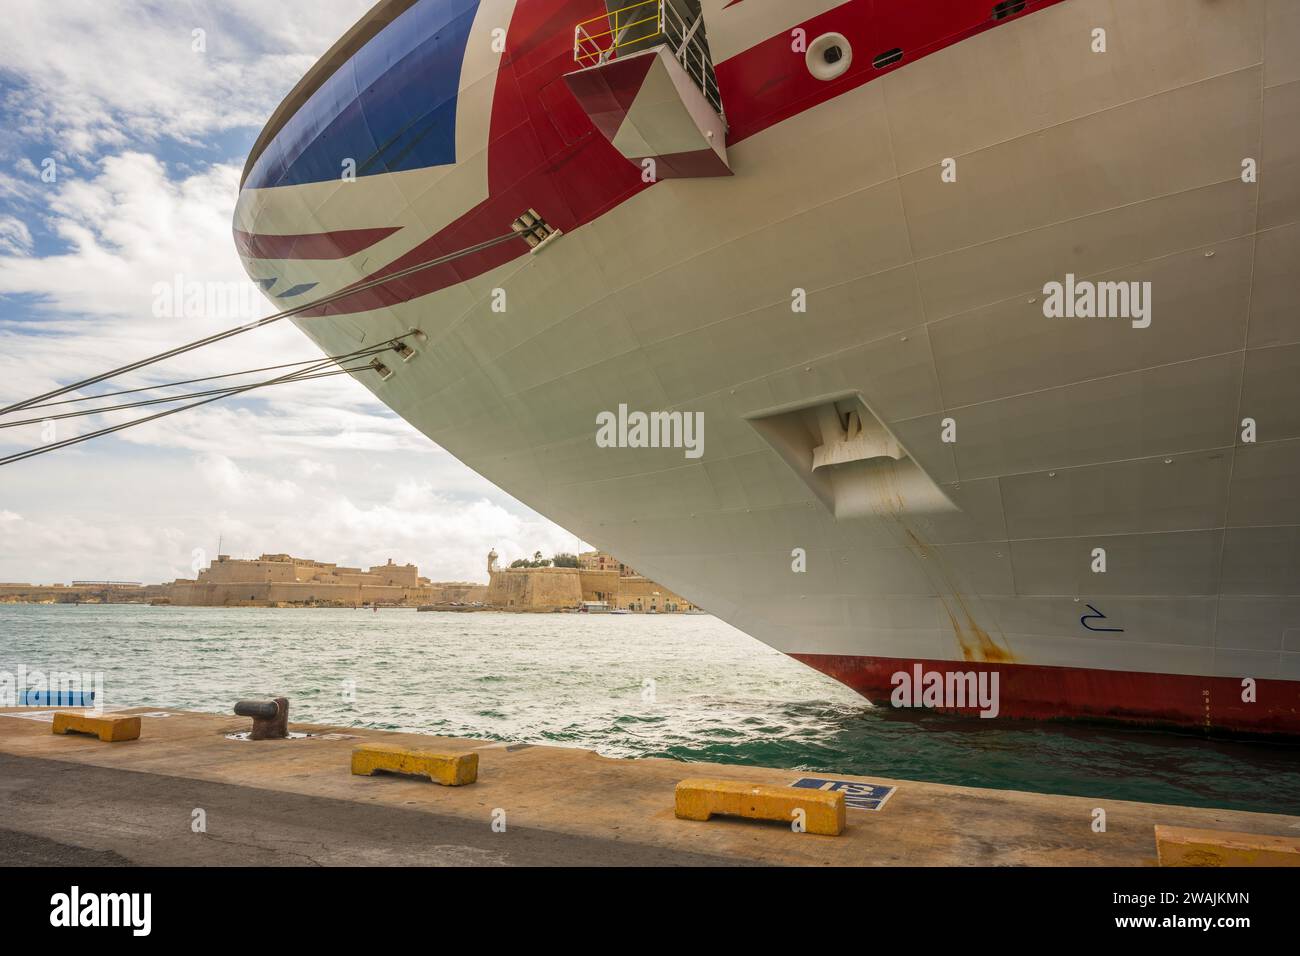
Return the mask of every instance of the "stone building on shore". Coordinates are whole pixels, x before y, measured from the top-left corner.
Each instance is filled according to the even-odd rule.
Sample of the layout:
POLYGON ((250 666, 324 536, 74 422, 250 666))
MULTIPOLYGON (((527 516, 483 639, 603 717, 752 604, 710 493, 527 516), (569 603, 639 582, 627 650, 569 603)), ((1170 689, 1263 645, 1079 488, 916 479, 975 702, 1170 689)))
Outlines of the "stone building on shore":
POLYGON ((603 552, 587 552, 579 556, 579 567, 498 567, 498 555, 493 550, 488 557, 489 584, 484 602, 491 609, 541 612, 574 609, 624 610, 637 613, 679 613, 699 610, 686 599, 663 586, 639 574, 603 552))
POLYGON ((166 585, 145 585, 139 582, 111 581, 75 581, 70 584, 39 584, 8 582, 0 583, 0 603, 63 604, 114 604, 147 603, 165 595, 166 585))
POLYGON ((525 612, 552 612, 561 610, 624 611, 639 613, 679 613, 699 610, 686 599, 600 551, 577 555, 577 567, 540 566, 500 568, 495 550, 488 557, 489 585, 471 582, 433 582, 419 575, 416 565, 388 563, 363 569, 280 554, 263 554, 249 561, 221 554, 193 579, 178 579, 168 584, 144 585, 134 582, 75 582, 71 585, 0 584, 0 603, 142 603, 219 607, 292 607, 431 606, 455 610, 503 610, 525 612))
POLYGON ((166 601, 171 604, 193 606, 351 606, 374 605, 469 604, 483 601, 487 590, 485 585, 468 582, 433 582, 419 575, 415 564, 398 565, 391 561, 365 570, 281 554, 263 554, 252 560, 233 559, 228 555, 220 555, 194 579, 179 579, 167 586, 166 601))

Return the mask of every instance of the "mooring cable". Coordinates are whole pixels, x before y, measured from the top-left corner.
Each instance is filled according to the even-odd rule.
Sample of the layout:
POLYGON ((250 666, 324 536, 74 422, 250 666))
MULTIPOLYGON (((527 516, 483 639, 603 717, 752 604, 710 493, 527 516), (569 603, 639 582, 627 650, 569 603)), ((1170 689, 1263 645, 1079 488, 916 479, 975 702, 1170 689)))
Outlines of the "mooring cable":
MULTIPOLYGON (((211 395, 226 395, 236 393, 242 386, 228 386, 223 388, 194 392, 183 393, 176 395, 114 405, 97 407, 9 422, 0 422, 0 429, 2 429, 86 416, 133 408, 172 402, 211 395)), ((263 387, 270 384, 285 384, 306 381, 369 369, 374 366, 363 365, 347 368, 305 374, 306 370, 280 382, 253 383, 251 387, 263 387)))
MULTIPOLYGON (((322 357, 269 366, 158 384, 44 403, 24 406, 21 410, 52 407, 105 398, 116 397, 148 391, 265 372, 313 364, 323 361, 322 357)), ((345 355, 323 357, 332 360, 342 361, 349 357, 358 358, 371 354, 377 354, 390 349, 391 343, 407 337, 402 335, 368 352, 352 353, 345 355)))
MULTIPOLYGON (((244 392, 277 384, 291 383, 303 371, 299 371, 272 379, 224 390, 218 395, 175 408, 169 409, 144 417, 50 444, 0 457, 0 466, 37 456, 99 437, 195 408, 244 392)), ((359 371, 375 370, 374 364, 360 367, 359 371)))
MULTIPOLYGON (((524 240, 525 232, 511 232, 435 258, 418 263, 388 275, 345 288, 287 310, 206 337, 89 378, 44 393, 0 409, 0 415, 17 411, 76 390, 162 361, 331 303, 442 264, 489 249, 511 240, 524 240)), ((0 464, 7 463, 12 457, 0 459, 0 464)))

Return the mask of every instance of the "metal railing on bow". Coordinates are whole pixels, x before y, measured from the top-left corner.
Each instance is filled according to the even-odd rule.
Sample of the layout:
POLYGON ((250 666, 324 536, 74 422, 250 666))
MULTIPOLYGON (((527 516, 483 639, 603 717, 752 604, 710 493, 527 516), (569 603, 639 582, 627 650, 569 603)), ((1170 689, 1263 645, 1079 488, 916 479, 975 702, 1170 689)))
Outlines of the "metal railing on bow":
POLYGON ((672 0, 641 0, 615 9, 606 14, 576 24, 574 42, 574 61, 584 68, 599 66, 621 56, 666 44, 720 116, 723 111, 715 73, 704 37, 702 11, 691 21, 672 0))

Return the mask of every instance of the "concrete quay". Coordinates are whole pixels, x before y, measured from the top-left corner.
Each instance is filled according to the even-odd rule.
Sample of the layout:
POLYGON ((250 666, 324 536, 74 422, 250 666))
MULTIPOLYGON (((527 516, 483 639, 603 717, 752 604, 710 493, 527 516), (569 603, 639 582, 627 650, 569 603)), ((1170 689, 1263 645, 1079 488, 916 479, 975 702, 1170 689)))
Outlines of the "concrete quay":
POLYGON ((141 716, 140 739, 105 743, 91 736, 53 735, 49 709, 0 708, 0 856, 12 864, 139 865, 972 865, 1155 866, 1157 825, 1291 838, 1300 836, 1300 817, 949 786, 922 782, 654 759, 609 759, 585 750, 292 723, 293 739, 253 741, 226 737, 249 728, 239 717, 144 708, 113 712, 141 716), (704 823, 674 816, 674 786, 683 779, 701 776, 787 787, 799 778, 814 777, 895 787, 878 810, 848 809, 848 826, 839 837, 794 832, 784 823, 715 817, 704 823), (413 777, 352 775, 351 750, 361 742, 479 755, 477 783, 447 788, 413 777), (1106 811, 1106 832, 1093 832, 1094 809, 1106 811))

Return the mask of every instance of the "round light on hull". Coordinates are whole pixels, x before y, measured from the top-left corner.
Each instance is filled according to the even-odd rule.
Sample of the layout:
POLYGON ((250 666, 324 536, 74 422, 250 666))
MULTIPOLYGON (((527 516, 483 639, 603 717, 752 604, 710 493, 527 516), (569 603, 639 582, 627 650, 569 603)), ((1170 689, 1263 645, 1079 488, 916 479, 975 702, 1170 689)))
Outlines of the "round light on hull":
POLYGON ((848 41, 843 35, 836 33, 827 33, 816 38, 809 46, 806 53, 807 66, 812 75, 823 81, 833 80, 843 75, 852 63, 852 50, 848 41))

